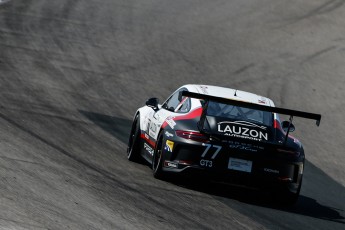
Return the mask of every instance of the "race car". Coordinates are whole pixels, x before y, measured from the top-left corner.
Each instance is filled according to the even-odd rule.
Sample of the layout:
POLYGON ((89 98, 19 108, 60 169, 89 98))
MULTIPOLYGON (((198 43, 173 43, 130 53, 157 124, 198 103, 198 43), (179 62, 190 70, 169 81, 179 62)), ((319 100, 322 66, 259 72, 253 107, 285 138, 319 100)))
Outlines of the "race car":
POLYGON ((157 98, 151 98, 147 100, 146 105, 137 110, 134 117, 128 143, 127 156, 129 161, 139 161, 144 158, 152 167, 154 177, 162 179, 168 174, 173 175, 174 173, 208 179, 213 181, 252 188, 267 189, 277 195, 281 201, 287 204, 294 204, 297 200, 301 189, 305 158, 304 150, 300 141, 288 133, 295 131, 292 121, 295 116, 316 120, 316 124, 320 125, 321 115, 276 107, 271 99, 251 93, 234 89, 208 85, 197 85, 189 84, 178 88, 162 105, 157 98), (281 122, 279 114, 290 115, 290 120, 281 122))

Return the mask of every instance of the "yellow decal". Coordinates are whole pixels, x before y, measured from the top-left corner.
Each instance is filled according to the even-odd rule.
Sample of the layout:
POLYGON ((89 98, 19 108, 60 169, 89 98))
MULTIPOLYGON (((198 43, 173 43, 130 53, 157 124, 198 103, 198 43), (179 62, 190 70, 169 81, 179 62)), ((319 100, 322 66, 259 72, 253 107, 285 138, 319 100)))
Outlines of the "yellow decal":
POLYGON ((168 152, 172 152, 173 151, 174 143, 173 141, 167 140, 166 143, 165 150, 170 151, 168 152))

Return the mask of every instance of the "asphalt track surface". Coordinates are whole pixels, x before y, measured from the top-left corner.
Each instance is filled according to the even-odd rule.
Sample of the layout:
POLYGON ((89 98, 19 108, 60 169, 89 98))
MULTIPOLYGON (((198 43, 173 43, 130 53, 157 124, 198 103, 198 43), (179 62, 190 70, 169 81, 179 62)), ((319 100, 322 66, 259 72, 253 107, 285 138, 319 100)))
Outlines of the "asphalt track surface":
POLYGON ((0 229, 345 229, 345 159, 344 155, 345 79, 345 1, 341 0, 211 0, 13 0, 0 5, 0 229), (236 188, 217 186, 205 186, 188 182, 155 180, 148 165, 128 162, 126 158, 126 144, 132 117, 136 109, 144 104, 147 98, 155 96, 163 100, 176 88, 185 83, 213 84, 245 90, 273 98, 278 106, 323 114, 320 128, 310 120, 297 119, 295 136, 304 142, 307 160, 301 197, 295 207, 286 208, 275 205, 266 195, 236 188))

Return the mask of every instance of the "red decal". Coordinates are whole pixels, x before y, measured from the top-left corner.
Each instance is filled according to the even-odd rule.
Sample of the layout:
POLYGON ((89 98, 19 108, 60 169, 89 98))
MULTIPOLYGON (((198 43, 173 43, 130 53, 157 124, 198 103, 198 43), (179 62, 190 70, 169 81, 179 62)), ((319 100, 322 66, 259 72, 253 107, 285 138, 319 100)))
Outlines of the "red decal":
POLYGON ((143 139, 154 148, 155 148, 156 143, 147 136, 149 135, 146 136, 145 134, 147 133, 141 133, 140 137, 143 139))
MULTIPOLYGON (((200 107, 185 115, 179 116, 178 116, 171 119, 175 121, 180 120, 184 120, 193 119, 197 117, 200 117, 202 113, 202 108, 200 107)), ((162 128, 164 128, 169 124, 165 121, 162 126, 162 128)))
POLYGON ((281 126, 279 121, 275 119, 274 122, 274 128, 277 129, 282 130, 281 126))
POLYGON ((168 124, 165 120, 162 126, 162 128, 165 128, 168 124))

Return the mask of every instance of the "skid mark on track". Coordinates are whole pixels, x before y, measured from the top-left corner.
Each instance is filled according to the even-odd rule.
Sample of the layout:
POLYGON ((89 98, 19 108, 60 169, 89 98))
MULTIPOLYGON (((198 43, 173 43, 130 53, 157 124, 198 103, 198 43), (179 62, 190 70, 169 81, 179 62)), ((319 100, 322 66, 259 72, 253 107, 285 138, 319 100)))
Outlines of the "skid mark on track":
POLYGON ((255 66, 255 64, 254 63, 250 63, 250 64, 244 66, 235 71, 234 72, 235 75, 237 75, 243 72, 244 72, 249 69, 255 66))
POLYGON ((312 10, 306 14, 300 17, 299 20, 301 20, 312 17, 318 15, 328 13, 333 11, 341 7, 345 4, 345 1, 343 0, 332 0, 328 1, 316 8, 312 10))
POLYGON ((301 63, 302 65, 308 62, 309 62, 314 59, 324 54, 337 48, 336 46, 330 46, 332 47, 328 47, 317 52, 316 52, 313 54, 305 58, 301 63))
POLYGON ((44 164, 42 164, 35 162, 24 160, 20 159, 16 159, 4 156, 0 156, 0 158, 7 160, 21 162, 25 163, 38 165, 46 167, 44 164))
POLYGON ((296 17, 290 20, 285 24, 280 27, 283 27, 295 24, 307 19, 320 15, 333 12, 341 7, 345 4, 345 1, 343 0, 330 0, 313 9, 307 13, 301 16, 296 17))

